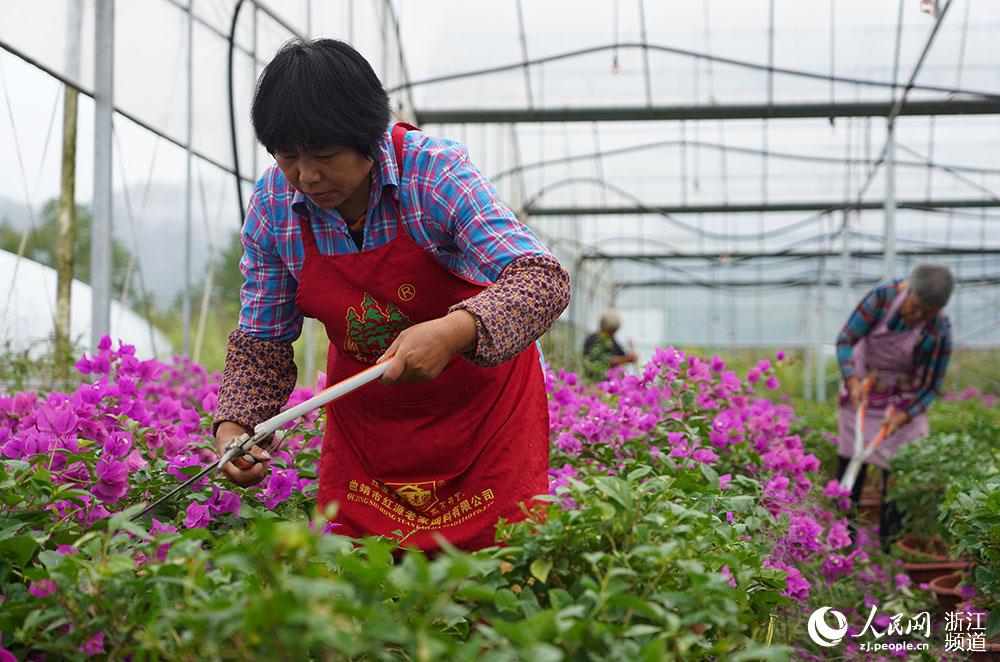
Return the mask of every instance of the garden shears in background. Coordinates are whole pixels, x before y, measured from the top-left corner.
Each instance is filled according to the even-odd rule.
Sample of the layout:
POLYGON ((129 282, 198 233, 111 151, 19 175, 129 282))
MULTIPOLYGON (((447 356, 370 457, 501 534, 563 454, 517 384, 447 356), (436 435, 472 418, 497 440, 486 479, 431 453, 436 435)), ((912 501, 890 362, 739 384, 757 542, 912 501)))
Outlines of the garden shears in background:
POLYGON ((307 400, 276 415, 256 425, 252 433, 245 433, 231 440, 220 457, 184 482, 151 503, 130 519, 136 519, 148 513, 161 503, 171 498, 182 490, 241 456, 250 463, 256 461, 248 453, 254 445, 265 445, 274 433, 280 434, 285 424, 309 412, 350 393, 382 376, 393 361, 390 357, 352 376, 326 388, 307 400))
POLYGON ((884 420, 876 436, 869 444, 865 445, 864 434, 864 423, 868 405, 868 398, 872 385, 872 376, 868 375, 862 383, 862 391, 863 397, 856 414, 854 447, 852 457, 840 481, 841 489, 852 490, 864 461, 869 458, 888 435, 890 423, 894 413, 894 406, 890 404, 886 411, 884 420))

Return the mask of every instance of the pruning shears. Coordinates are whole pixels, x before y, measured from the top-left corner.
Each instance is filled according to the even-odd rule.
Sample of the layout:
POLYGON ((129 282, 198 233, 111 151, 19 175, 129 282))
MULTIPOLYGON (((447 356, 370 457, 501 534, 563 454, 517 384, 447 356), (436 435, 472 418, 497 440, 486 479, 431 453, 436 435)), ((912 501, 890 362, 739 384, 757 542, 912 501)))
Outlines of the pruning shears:
POLYGON ((863 398, 856 415, 854 448, 852 457, 840 481, 841 488, 848 490, 852 489, 862 466, 865 460, 869 458, 888 435, 890 422, 894 413, 894 406, 890 404, 887 409, 883 422, 876 436, 867 446, 864 440, 864 421, 868 406, 868 398, 872 385, 872 376, 868 375, 862 383, 862 390, 863 398))
POLYGON ((234 438, 228 443, 219 459, 151 503, 130 519, 134 520, 148 513, 161 503, 170 499, 184 489, 239 457, 251 463, 256 462, 249 452, 254 445, 265 445, 273 434, 280 433, 285 424, 311 411, 348 394, 381 377, 387 370, 393 359, 390 357, 352 376, 326 388, 307 400, 276 415, 256 425, 252 433, 246 433, 234 438))

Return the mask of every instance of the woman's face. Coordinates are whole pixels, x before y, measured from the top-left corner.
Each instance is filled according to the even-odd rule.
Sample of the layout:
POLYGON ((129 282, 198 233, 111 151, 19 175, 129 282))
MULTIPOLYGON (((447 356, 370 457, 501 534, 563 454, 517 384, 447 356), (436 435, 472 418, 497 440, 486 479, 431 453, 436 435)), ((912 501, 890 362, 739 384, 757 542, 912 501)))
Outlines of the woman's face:
POLYGON ((914 292, 910 291, 900 308, 900 313, 909 327, 930 320, 939 312, 939 308, 930 307, 925 304, 916 296, 914 292))
POLYGON ((341 205, 360 189, 370 176, 373 161, 351 148, 337 146, 319 150, 293 149, 279 150, 273 155, 279 168, 293 187, 302 193, 321 209, 333 209, 341 205))

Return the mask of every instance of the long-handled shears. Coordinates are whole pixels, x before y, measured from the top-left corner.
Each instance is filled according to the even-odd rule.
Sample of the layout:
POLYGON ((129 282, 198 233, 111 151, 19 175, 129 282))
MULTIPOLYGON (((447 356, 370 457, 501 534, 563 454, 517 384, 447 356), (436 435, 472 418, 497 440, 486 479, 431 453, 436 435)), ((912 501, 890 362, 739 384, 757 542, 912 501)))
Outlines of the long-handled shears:
POLYGON ((171 498, 179 492, 240 456, 250 462, 255 461, 248 453, 254 445, 262 444, 287 423, 315 409, 341 397, 381 377, 390 365, 392 358, 388 358, 346 379, 326 388, 307 400, 276 415, 256 425, 252 434, 246 433, 231 440, 218 460, 210 464, 190 478, 151 503, 130 519, 136 519, 148 513, 161 503, 171 498))
POLYGON ((869 374, 862 383, 863 400, 859 407, 856 415, 854 449, 852 457, 841 479, 840 484, 843 489, 852 490, 864 461, 869 458, 888 435, 889 422, 894 412, 894 407, 890 404, 886 411, 885 418, 876 436, 869 445, 865 445, 864 438, 864 421, 868 406, 868 398, 872 384, 872 378, 869 374))

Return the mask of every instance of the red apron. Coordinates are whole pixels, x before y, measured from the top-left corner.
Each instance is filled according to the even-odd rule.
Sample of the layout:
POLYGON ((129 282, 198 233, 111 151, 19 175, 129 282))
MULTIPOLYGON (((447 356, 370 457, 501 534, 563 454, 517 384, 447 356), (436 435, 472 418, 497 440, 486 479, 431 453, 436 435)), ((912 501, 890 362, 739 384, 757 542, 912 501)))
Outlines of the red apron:
MULTIPOLYGON (((461 549, 473 550, 494 544, 497 519, 511 521, 524 518, 521 503, 530 504, 534 496, 547 493, 549 423, 546 395, 537 347, 533 344, 512 359, 494 368, 481 368, 456 355, 438 377, 426 383, 371 384, 327 406, 327 421, 320 463, 318 499, 320 508, 337 501, 336 532, 347 536, 382 535, 403 539, 403 545, 429 550, 437 548, 436 533, 461 549)), ((396 220, 396 237, 383 246, 362 252, 337 255, 320 255, 309 219, 299 216, 305 254, 296 300, 299 310, 323 323, 330 341, 327 367, 328 383, 335 383, 374 363, 405 327, 444 316, 449 307, 482 291, 484 287, 450 272, 406 233, 395 194, 389 193, 396 220)), ((393 144, 401 173, 404 125, 393 128, 393 144)))

